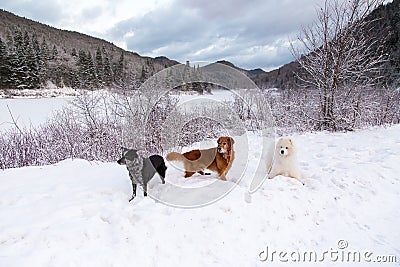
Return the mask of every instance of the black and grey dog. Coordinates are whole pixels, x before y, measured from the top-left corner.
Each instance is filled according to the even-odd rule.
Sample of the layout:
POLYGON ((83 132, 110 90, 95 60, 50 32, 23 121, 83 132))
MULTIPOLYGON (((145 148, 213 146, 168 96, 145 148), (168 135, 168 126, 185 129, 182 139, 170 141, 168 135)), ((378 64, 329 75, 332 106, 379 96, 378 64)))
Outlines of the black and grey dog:
POLYGON ((136 195, 137 184, 140 184, 143 188, 144 196, 147 196, 147 184, 153 177, 156 172, 159 174, 163 184, 165 184, 165 173, 167 168, 164 161, 163 157, 159 155, 153 155, 148 158, 144 158, 138 155, 137 150, 132 149, 122 148, 123 150, 121 159, 116 162, 121 165, 126 165, 132 184, 133 192, 130 201, 134 199, 136 195))

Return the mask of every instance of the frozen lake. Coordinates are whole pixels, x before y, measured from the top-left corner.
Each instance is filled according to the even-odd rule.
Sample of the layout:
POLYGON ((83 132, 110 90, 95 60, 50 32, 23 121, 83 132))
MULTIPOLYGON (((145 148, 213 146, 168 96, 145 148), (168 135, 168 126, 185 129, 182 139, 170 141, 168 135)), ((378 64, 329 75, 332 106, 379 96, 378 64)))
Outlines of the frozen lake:
POLYGON ((60 109, 71 101, 74 97, 61 97, 57 98, 27 98, 5 99, 0 99, 0 131, 10 129, 13 125, 13 121, 10 114, 9 110, 11 111, 12 115, 17 122, 19 127, 25 127, 36 126, 44 122, 52 116, 53 112, 60 109))
MULTIPOLYGON (((17 122, 19 127, 24 127, 37 126, 43 123, 53 115, 54 111, 58 110, 65 106, 75 98, 73 97, 55 97, 51 98, 28 98, 0 99, 0 131, 10 129, 14 125, 8 109, 9 108, 14 118, 17 122)), ((233 101, 233 93, 227 90, 220 90, 212 90, 212 94, 199 95, 197 94, 189 94, 173 95, 180 98, 178 105, 196 105, 206 102, 210 102, 233 101)))

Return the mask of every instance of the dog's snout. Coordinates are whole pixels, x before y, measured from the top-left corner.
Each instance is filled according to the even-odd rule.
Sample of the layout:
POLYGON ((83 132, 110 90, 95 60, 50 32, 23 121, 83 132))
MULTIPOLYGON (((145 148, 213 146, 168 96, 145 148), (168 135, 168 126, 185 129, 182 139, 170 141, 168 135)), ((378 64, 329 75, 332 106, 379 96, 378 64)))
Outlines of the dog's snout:
POLYGON ((280 150, 280 152, 283 156, 285 152, 284 150, 280 150))

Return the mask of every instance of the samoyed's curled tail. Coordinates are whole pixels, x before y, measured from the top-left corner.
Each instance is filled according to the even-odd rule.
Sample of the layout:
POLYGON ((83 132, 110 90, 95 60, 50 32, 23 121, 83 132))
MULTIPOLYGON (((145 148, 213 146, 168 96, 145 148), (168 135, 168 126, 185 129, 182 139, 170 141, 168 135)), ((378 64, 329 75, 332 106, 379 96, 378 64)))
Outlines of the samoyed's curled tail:
POLYGON ((167 154, 166 159, 168 161, 183 161, 185 157, 181 154, 177 152, 171 152, 167 154))

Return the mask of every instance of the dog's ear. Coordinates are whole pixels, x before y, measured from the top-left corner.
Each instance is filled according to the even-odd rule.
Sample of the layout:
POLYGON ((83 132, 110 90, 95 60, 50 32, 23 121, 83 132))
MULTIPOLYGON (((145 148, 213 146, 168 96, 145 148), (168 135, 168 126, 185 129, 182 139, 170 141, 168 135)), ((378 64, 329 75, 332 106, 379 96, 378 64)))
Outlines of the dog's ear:
POLYGON ((289 141, 292 146, 293 144, 291 137, 290 139, 289 137, 289 141))
POLYGON ((222 137, 219 137, 217 141, 217 143, 219 143, 222 137))
POLYGON ((233 138, 231 137, 229 137, 229 139, 232 146, 235 142, 233 138))

